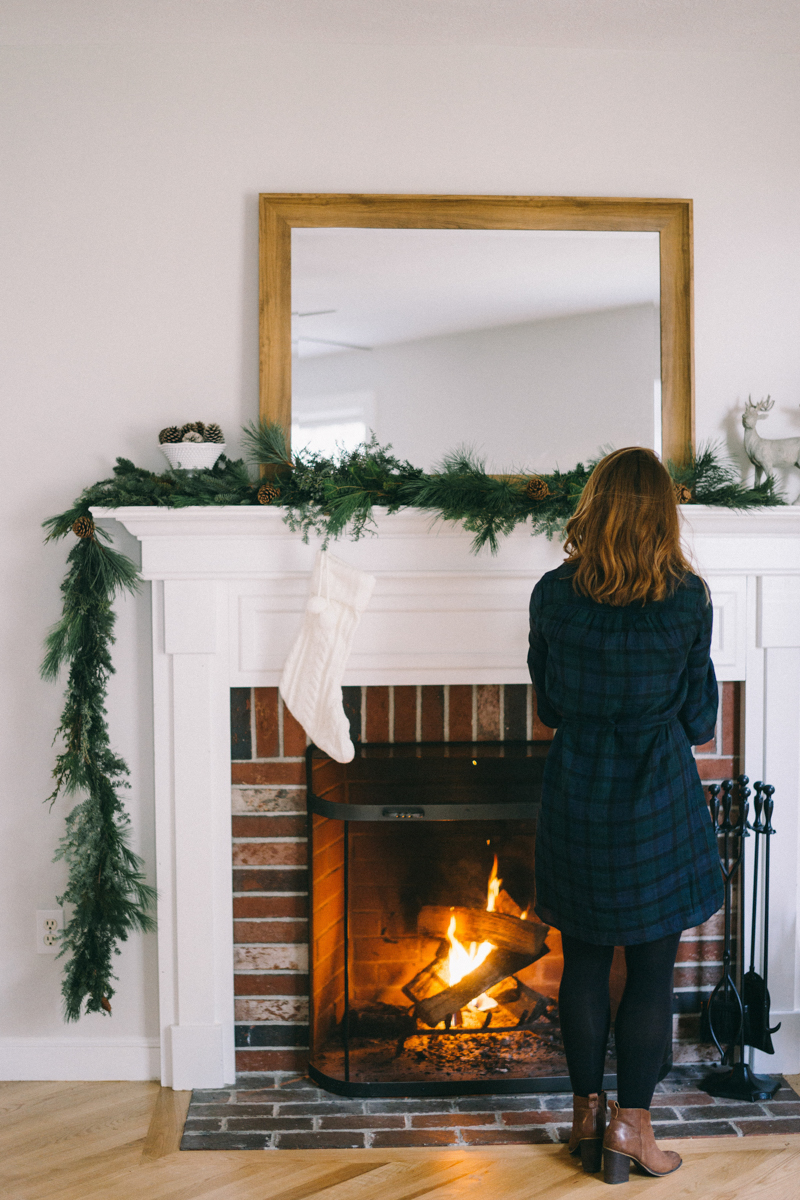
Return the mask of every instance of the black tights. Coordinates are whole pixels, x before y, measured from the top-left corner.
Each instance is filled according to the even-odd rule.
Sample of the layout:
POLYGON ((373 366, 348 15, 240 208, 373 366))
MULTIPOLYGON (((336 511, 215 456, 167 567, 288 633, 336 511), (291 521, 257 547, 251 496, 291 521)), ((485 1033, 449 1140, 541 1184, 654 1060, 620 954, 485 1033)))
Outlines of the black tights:
MULTIPOLYGON (((661 1066, 672 1040, 672 979, 680 932, 652 942, 625 947, 627 978, 623 995, 615 1020, 615 1036, 617 1060, 618 1102, 622 1108, 649 1108, 661 1066)), ((610 1021, 609 979, 614 947, 589 943, 563 935, 564 968, 559 994, 559 1015, 573 1093, 583 1096, 601 1091, 610 1021)))

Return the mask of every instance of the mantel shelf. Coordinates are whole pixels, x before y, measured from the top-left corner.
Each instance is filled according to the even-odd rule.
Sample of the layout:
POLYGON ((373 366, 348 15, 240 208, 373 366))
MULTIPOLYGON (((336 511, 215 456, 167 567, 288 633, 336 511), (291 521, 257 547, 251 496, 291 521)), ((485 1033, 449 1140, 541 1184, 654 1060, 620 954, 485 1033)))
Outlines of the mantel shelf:
MULTIPOLYGON (((97 520, 117 520, 132 532, 134 525, 151 536, 168 535, 179 528, 187 537, 220 532, 227 536, 232 530, 244 536, 283 536, 296 538, 285 523, 285 510, 280 507, 234 505, 230 506, 189 506, 178 508, 155 506, 129 506, 112 509, 93 506, 91 510, 97 520)), ((680 510, 682 522, 696 534, 730 536, 777 536, 790 537, 800 535, 800 504, 749 510, 739 510, 709 505, 683 505, 680 510)), ((459 523, 435 519, 429 511, 408 508, 391 515, 384 506, 374 506, 376 530, 383 536, 407 536, 411 530, 428 536, 461 538, 471 542, 472 536, 459 523)), ((509 538, 526 538, 530 536, 529 526, 523 524, 513 531, 509 538)))
MULTIPOLYGON (((301 535, 288 529, 283 508, 236 506, 170 508, 145 506, 114 509, 92 508, 96 520, 117 522, 142 542, 142 575, 148 579, 200 578, 249 579, 309 572, 320 540, 313 536, 304 544, 301 535)), ((471 550, 473 536, 459 523, 439 520, 425 510, 406 509, 392 515, 384 508, 374 508, 375 523, 358 542, 344 536, 329 546, 332 552, 357 567, 378 575, 438 574, 479 576, 518 575, 534 579, 564 560, 559 538, 531 537, 530 525, 520 525, 500 542, 499 552, 493 556, 487 548, 476 555, 471 550)), ((693 504, 680 509, 688 549, 705 574, 800 574, 800 506, 742 511, 693 504)))

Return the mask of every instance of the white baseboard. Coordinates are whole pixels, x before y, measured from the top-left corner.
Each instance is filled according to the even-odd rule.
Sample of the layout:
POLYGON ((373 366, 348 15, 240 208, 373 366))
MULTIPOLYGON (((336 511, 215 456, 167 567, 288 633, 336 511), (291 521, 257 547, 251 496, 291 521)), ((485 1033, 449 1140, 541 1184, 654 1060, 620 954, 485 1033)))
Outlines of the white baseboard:
POLYGON ((0 1081, 132 1081, 156 1079, 160 1077, 159 1039, 142 1037, 112 1038, 56 1038, 0 1037, 0 1081))

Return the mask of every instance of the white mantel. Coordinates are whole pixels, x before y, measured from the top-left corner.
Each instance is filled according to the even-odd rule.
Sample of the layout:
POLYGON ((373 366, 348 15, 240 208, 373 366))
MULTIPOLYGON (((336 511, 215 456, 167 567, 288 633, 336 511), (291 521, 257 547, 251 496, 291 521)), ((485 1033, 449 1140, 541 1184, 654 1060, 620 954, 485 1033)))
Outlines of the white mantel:
MULTIPOLYGON (((173 509, 136 507, 93 511, 97 520, 119 522, 142 543, 142 577, 152 582, 155 774, 162 1084, 180 1089, 222 1086, 234 1079, 229 700, 231 686, 275 686, 305 605, 309 575, 318 543, 306 544, 285 526, 280 509, 234 507, 173 509)), ((783 1021, 774 1058, 756 1055, 757 1070, 800 1072, 800 943, 797 924, 800 870, 800 507, 745 513, 693 506, 682 508, 687 544, 712 590, 715 608, 713 655, 720 680, 745 680, 745 771, 776 786, 773 848, 770 980, 774 1019, 783 1021)), ((497 556, 470 553, 471 534, 417 512, 377 513, 377 536, 335 543, 331 552, 378 577, 373 598, 356 636, 345 684, 527 683, 527 601, 538 576, 562 562, 560 546, 521 527, 504 540, 497 556)))

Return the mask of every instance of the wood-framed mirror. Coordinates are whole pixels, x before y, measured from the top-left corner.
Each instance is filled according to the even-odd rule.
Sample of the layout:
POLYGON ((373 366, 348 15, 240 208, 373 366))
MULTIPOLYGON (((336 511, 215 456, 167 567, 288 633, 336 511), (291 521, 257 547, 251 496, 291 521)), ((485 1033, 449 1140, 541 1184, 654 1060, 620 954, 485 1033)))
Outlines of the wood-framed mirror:
POLYGON ((428 470, 444 451, 470 442, 488 458, 488 470, 565 468, 613 445, 650 444, 667 460, 683 461, 694 445, 692 287, 692 204, 691 200, 501 196, 266 194, 260 196, 260 414, 318 449, 313 437, 359 436, 372 429, 401 456, 428 470))

